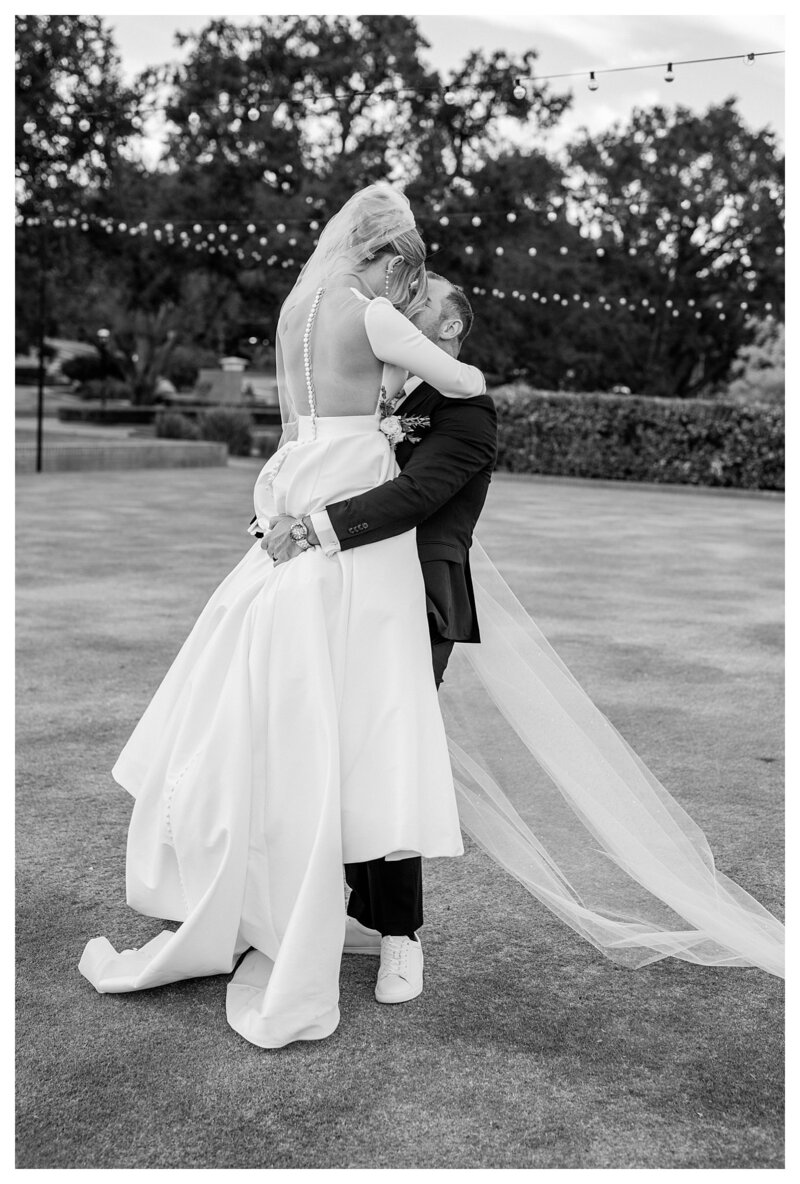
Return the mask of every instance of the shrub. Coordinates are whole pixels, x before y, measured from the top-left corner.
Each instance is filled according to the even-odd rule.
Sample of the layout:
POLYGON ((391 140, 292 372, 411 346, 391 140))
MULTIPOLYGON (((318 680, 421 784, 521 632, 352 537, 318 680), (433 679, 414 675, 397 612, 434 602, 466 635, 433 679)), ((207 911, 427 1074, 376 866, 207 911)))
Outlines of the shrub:
POLYGON ((173 349, 166 364, 164 372, 166 378, 170 380, 179 391, 188 391, 194 388, 201 367, 215 366, 217 362, 217 356, 213 351, 192 345, 177 345, 173 349))
POLYGON ((93 378, 81 383, 77 391, 80 397, 87 400, 131 400, 133 395, 132 387, 127 383, 115 377, 105 377, 103 378, 93 378))
POLYGON ((750 343, 740 349, 731 367, 731 379, 722 397, 738 403, 779 404, 785 403, 785 325, 768 316, 764 320, 752 322, 754 336, 750 343))
POLYGON ((202 439, 226 443, 231 454, 235 456, 250 456, 252 448, 252 417, 246 412, 238 410, 228 410, 220 408, 201 412, 197 419, 202 439))
POLYGON ((82 384, 109 376, 118 379, 123 377, 118 365, 107 353, 103 356, 96 354, 81 354, 65 360, 61 365, 61 370, 64 376, 78 384, 82 384))
POLYGON ((667 399, 624 395, 537 392, 495 394, 498 416, 498 470, 608 479, 780 490, 784 488, 784 408, 769 406, 754 407, 719 401, 667 399))
POLYGON ((156 437, 175 439, 200 440, 200 427, 191 419, 177 412, 171 411, 165 411, 158 414, 155 420, 156 437))

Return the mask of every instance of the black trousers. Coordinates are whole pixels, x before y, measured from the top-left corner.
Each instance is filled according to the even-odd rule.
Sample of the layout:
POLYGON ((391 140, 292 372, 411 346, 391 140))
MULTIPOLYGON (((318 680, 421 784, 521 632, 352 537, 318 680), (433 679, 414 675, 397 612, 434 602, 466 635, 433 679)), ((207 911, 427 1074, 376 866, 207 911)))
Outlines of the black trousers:
MULTIPOLYGON (((423 924, 422 866, 420 856, 392 861, 380 858, 364 862, 345 864, 345 878, 352 891, 348 903, 347 913, 368 928, 378 930, 383 937, 388 934, 412 936, 423 924)), ((432 660, 437 691, 441 684, 455 642, 432 637, 432 660)))

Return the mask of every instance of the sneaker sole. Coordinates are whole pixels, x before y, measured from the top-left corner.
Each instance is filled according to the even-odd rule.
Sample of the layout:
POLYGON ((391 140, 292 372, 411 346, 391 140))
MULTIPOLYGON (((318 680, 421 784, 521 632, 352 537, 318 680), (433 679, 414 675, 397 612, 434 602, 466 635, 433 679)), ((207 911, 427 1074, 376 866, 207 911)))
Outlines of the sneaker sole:
POLYGON ((375 993, 375 997, 378 1002, 382 1004, 401 1004, 412 1000, 418 997, 422 994, 423 988, 422 986, 412 994, 407 995, 402 998, 381 998, 376 991, 375 993))

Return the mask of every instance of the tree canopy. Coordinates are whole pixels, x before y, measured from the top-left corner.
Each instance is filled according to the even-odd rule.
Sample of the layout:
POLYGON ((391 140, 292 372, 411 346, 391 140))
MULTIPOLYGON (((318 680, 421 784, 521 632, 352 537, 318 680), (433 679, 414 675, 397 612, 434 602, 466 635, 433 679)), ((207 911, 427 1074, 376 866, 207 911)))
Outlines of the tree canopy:
MULTIPOLYGON (((181 37, 185 58, 178 67, 152 67, 126 88, 113 40, 101 17, 17 17, 18 320, 21 332, 35 324, 34 280, 42 260, 47 268, 51 328, 90 339, 105 324, 128 361, 145 338, 151 360, 167 342, 246 354, 272 338, 278 309, 325 221, 356 188, 382 177, 404 186, 429 247, 431 267, 465 287, 477 316, 464 355, 501 380, 523 375, 533 386, 594 391, 622 383, 639 393, 687 395, 713 389, 754 335, 759 309, 783 317, 783 160, 772 133, 747 129, 731 99, 699 116, 682 107, 642 110, 600 136, 579 135, 559 159, 546 150, 545 132, 558 125, 571 100, 536 83, 521 97, 514 78, 535 75, 536 54, 473 53, 445 78, 425 62, 425 43, 413 18, 404 16, 211 18, 199 32, 181 37), (160 113, 164 121, 163 153, 154 165, 144 158, 142 126, 160 113)), ((152 376, 144 360, 136 397, 147 398, 152 376)))

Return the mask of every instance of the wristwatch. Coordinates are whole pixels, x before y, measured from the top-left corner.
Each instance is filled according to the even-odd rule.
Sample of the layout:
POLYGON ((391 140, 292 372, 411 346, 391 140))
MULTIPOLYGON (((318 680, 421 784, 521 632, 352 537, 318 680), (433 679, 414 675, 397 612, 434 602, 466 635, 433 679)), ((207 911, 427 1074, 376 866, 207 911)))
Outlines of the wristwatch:
POLYGON ((309 529, 301 520, 297 520, 290 529, 289 533, 291 538, 302 551, 311 549, 312 545, 308 540, 309 529))

